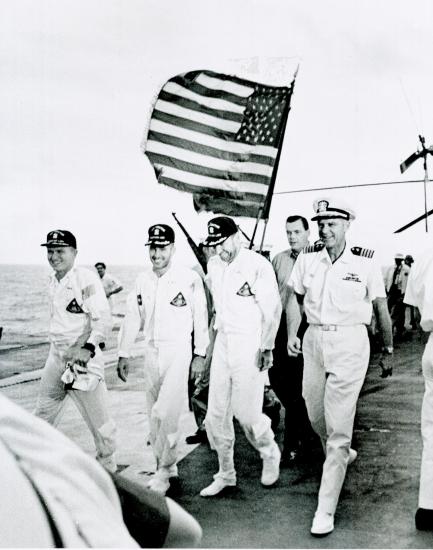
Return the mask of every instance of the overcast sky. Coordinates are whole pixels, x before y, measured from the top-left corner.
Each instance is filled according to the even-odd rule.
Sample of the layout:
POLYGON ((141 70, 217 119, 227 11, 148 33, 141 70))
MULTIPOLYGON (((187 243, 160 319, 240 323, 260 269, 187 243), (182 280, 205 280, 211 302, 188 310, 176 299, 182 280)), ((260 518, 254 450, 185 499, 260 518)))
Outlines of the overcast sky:
MULTIPOLYGON (((139 149, 149 117, 152 102, 164 82, 178 73, 206 68, 272 84, 288 85, 299 62, 300 68, 287 127, 275 191, 424 178, 420 160, 401 177, 398 164, 418 147, 418 133, 425 134, 429 146, 433 141, 433 1, 344 0, 303 2, 287 0, 123 0, 1 0, 0 9, 0 263, 44 263, 44 250, 39 246, 50 229, 71 229, 78 238, 80 263, 142 264, 148 225, 159 222, 172 223, 171 212, 175 211, 197 240, 205 234, 207 216, 194 213, 191 196, 158 185, 149 162, 139 149)), ((354 245, 375 248, 382 263, 391 263, 395 252, 417 254, 432 243, 433 216, 426 236, 423 222, 396 237, 393 231, 424 212, 422 183, 326 192, 351 203, 358 214, 349 238, 354 245)), ((313 200, 323 193, 308 192, 274 197, 266 240, 274 253, 285 248, 284 219, 295 212, 311 217, 313 200)), ((188 250, 179 234, 178 254, 191 262, 188 250)), ((252 233, 253 220, 242 219, 241 228, 252 233)), ((430 183, 429 208, 433 208, 433 194, 430 183)))

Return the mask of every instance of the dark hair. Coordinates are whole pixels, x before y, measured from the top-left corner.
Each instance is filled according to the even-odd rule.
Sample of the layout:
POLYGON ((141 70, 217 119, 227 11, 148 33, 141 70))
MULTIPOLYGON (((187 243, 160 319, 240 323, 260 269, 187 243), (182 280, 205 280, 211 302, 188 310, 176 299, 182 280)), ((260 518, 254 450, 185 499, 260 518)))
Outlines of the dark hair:
POLYGON ((308 230, 309 229, 309 225, 307 219, 302 216, 298 215, 294 215, 287 217, 286 222, 287 223, 293 223, 299 220, 300 221, 301 221, 303 226, 305 230, 308 230))
POLYGON ((97 262, 95 265, 95 268, 99 267, 97 266, 102 266, 105 270, 106 268, 106 267, 105 263, 101 262, 97 262))

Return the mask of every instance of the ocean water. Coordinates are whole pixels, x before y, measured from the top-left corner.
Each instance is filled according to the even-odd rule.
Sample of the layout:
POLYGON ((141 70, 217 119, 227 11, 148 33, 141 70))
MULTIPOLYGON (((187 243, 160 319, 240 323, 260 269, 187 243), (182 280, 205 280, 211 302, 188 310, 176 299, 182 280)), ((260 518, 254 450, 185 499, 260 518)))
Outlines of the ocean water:
MULTIPOLYGON (((48 335, 49 305, 47 291, 49 277, 53 270, 47 265, 0 265, 0 326, 2 330, 0 341, 0 379, 24 371, 37 369, 42 367, 47 353, 48 343, 48 335)), ((116 295, 113 322, 118 326, 124 313, 127 293, 131 290, 137 274, 142 270, 144 266, 110 266, 108 271, 118 278, 125 290, 116 295)), ((115 339, 113 337, 111 345, 114 345, 115 339)))

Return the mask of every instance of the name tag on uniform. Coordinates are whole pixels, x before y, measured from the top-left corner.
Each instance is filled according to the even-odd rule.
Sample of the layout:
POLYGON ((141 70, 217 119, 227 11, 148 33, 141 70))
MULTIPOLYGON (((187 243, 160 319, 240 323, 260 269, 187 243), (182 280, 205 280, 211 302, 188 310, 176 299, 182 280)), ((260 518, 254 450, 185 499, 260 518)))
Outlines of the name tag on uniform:
POLYGON ((68 312, 77 314, 84 313, 83 309, 80 307, 75 298, 67 305, 66 309, 68 312))
POLYGON ((243 297, 248 297, 253 296, 253 294, 249 285, 248 282, 245 282, 237 292, 236 294, 243 297))
POLYGON ((361 279, 360 279, 358 274, 354 273, 347 273, 345 277, 343 277, 343 280, 347 281, 360 282, 361 282, 361 279))
POLYGON ((178 307, 182 307, 187 305, 186 301, 182 293, 180 291, 173 299, 170 303, 172 305, 178 307))

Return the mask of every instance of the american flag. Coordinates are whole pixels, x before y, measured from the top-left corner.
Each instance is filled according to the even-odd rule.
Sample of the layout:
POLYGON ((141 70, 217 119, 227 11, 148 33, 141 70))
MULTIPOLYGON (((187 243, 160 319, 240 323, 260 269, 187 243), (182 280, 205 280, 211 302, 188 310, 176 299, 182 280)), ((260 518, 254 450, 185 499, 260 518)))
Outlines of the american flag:
POLYGON ((264 206, 273 178, 278 151, 281 145, 293 87, 271 87, 235 77, 204 70, 186 73, 170 79, 163 87, 157 99, 151 118, 144 150, 154 168, 159 183, 194 194, 194 203, 197 209, 203 209, 235 216, 256 216, 260 207, 264 206))

